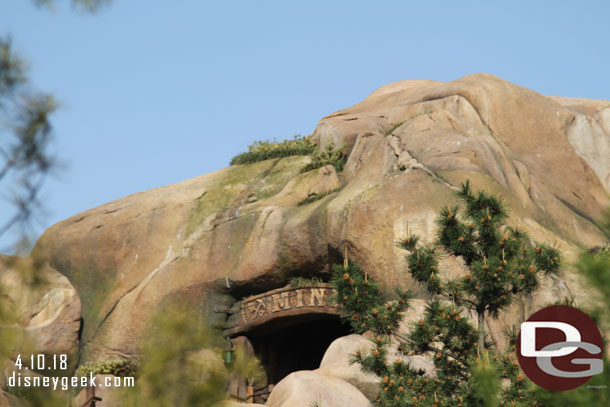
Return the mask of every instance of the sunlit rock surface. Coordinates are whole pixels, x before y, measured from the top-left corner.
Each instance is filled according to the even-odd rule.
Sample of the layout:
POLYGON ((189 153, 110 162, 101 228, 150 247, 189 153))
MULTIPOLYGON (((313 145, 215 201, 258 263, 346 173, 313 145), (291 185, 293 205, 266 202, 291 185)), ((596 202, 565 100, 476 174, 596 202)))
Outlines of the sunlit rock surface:
MULTIPOLYGON (((557 244, 569 260, 580 245, 593 246, 603 241, 595 222, 608 204, 609 175, 610 101, 547 97, 490 75, 476 74, 448 83, 414 80, 396 82, 382 87, 357 104, 321 119, 312 137, 321 147, 330 143, 346 147, 350 154, 344 171, 338 175, 331 166, 301 174, 308 157, 292 157, 230 167, 176 184, 132 195, 71 217, 46 230, 32 254, 68 278, 80 296, 84 321, 81 343, 85 359, 128 357, 135 353, 147 318, 163 302, 175 297, 201 310, 201 317, 221 325, 233 300, 285 285, 289 276, 328 272, 330 264, 341 261, 344 251, 387 288, 399 285, 413 289, 425 300, 425 292, 406 275, 404 253, 393 242, 406 234, 406 226, 429 242, 435 238, 434 216, 441 206, 456 202, 453 191, 468 178, 475 188, 485 188, 502 196, 510 210, 509 224, 525 228, 535 240, 557 244), (308 196, 335 190, 340 185, 342 189, 308 205, 296 205, 308 196)), ((535 297, 522 298, 496 320, 488 321, 492 338, 502 345, 502 329, 526 318, 534 307, 575 295, 577 300, 587 302, 587 288, 570 268, 561 275, 546 278, 535 297)), ((447 274, 463 273, 459 259, 444 259, 447 274)))

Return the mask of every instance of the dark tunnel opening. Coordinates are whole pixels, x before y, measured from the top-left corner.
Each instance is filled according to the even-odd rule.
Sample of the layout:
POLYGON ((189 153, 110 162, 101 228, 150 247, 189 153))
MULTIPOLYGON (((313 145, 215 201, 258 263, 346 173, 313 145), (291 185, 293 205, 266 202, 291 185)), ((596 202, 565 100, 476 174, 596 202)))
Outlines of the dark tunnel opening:
POLYGON ((256 356, 261 360, 267 374, 268 384, 275 384, 294 371, 303 370, 313 370, 318 368, 327 349, 334 340, 351 333, 348 325, 342 323, 338 315, 324 314, 312 314, 289 317, 276 318, 248 333, 249 338, 254 348, 256 356))

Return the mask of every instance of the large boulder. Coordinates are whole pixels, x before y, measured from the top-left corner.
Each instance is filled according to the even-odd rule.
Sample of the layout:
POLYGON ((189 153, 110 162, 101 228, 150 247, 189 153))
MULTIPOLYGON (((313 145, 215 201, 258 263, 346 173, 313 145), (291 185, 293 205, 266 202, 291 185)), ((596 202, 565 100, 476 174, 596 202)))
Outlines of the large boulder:
POLYGON ((359 351, 369 352, 374 345, 369 339, 357 334, 352 334, 347 336, 341 337, 332 342, 325 353, 319 367, 315 371, 322 374, 335 377, 346 381, 354 386, 364 394, 371 401, 380 390, 379 383, 380 379, 376 375, 369 373, 364 373, 361 369, 359 364, 353 364, 350 362, 354 354, 359 351))
POLYGON ((275 386, 268 399, 266 405, 270 407, 310 407, 313 405, 324 407, 342 407, 346 406, 355 407, 370 407, 371 403, 359 390, 347 382, 338 378, 326 375, 313 371, 297 371, 289 375, 283 379, 275 386))
MULTIPOLYGON (((324 355, 319 368, 314 371, 325 375, 335 377, 347 381, 363 393, 369 400, 373 400, 380 390, 380 378, 373 374, 363 372, 359 364, 351 362, 355 353, 360 350, 365 354, 369 353, 374 347, 373 341, 367 337, 369 333, 364 335, 353 334, 338 338, 330 344, 324 355)), ((395 337, 388 348, 388 361, 394 361, 399 358, 409 363, 412 368, 423 371, 426 376, 434 376, 435 368, 431 358, 421 355, 406 356, 398 352, 398 341, 395 337)), ((409 323, 403 322, 399 331, 404 336, 408 335, 409 323)))
MULTIPOLYGON (((81 306, 79 296, 66 277, 49 267, 31 260, 0 255, 0 291, 2 291, 3 311, 8 318, 12 329, 4 325, 3 335, 10 335, 13 360, 19 355, 23 361, 29 360, 29 354, 44 354, 48 370, 53 359, 66 354, 67 368, 52 372, 53 375, 70 375, 78 361, 79 347, 79 333, 81 326, 81 306)), ((3 337, 3 346, 9 346, 9 337, 3 337)), ((49 370, 42 372, 48 374, 49 370)))
MULTIPOLYGON (((427 293, 405 273, 404 252, 393 243, 405 235, 407 226, 428 242, 435 238, 434 216, 442 205, 457 202, 453 192, 467 178, 475 188, 485 188, 502 196, 510 209, 509 225, 524 227, 534 239, 556 244, 570 260, 581 245, 594 246, 604 241, 596 222, 609 200, 607 148, 610 137, 610 102, 547 97, 492 76, 478 73, 452 82, 404 81, 383 86, 359 104, 322 118, 311 138, 320 145, 345 146, 349 156, 344 171, 338 175, 331 166, 304 173, 300 171, 310 158, 292 157, 234 166, 173 185, 138 193, 71 217, 46 230, 32 253, 68 278, 81 296, 84 321, 82 336, 87 359, 134 356, 147 318, 164 299, 179 298, 202 310, 201 317, 221 324, 233 300, 285 285, 290 276, 327 273, 331 264, 340 261, 344 250, 387 289, 398 285, 413 289, 424 299, 427 293), (312 203, 299 205, 306 197, 334 191, 339 184, 343 188, 312 203)), ((503 328, 527 317, 533 308, 574 295, 578 302, 588 301, 588 290, 573 271, 567 270, 563 275, 546 278, 538 295, 522 298, 489 326, 493 338, 501 342, 503 328)), ((445 263, 449 274, 463 273, 459 260, 448 258, 445 263)))

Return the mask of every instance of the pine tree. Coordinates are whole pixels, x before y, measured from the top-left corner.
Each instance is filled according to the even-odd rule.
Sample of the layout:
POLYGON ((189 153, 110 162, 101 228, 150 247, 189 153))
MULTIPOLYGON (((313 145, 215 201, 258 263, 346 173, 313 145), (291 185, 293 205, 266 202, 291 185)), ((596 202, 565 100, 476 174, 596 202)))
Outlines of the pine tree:
POLYGON ((436 221, 439 228, 438 239, 439 246, 450 254, 462 257, 469 271, 465 276, 442 283, 438 276, 438 263, 439 247, 417 247, 418 237, 411 235, 399 242, 399 246, 411 252, 408 258, 409 272, 415 280, 426 285, 428 292, 445 298, 476 313, 477 317, 478 345, 480 352, 485 348, 485 338, 484 323, 486 313, 496 318, 499 311, 510 305, 516 294, 523 292, 530 293, 536 290, 539 284, 540 273, 557 273, 560 267, 559 252, 556 248, 533 242, 524 231, 503 226, 508 213, 500 198, 482 191, 472 193, 470 183, 466 181, 457 195, 465 204, 463 220, 458 206, 445 207, 439 212, 436 221))
POLYGON ((370 352, 358 351, 352 360, 360 365, 364 371, 376 374, 381 380, 382 389, 376 399, 379 406, 457 406, 510 405, 537 405, 531 384, 520 372, 515 353, 515 331, 509 337, 510 348, 504 355, 494 350, 486 340, 484 325, 486 315, 496 316, 521 292, 532 293, 538 286, 541 273, 558 273, 560 262, 558 249, 533 242, 525 232, 504 225, 507 213, 503 203, 496 197, 485 192, 473 193, 467 181, 458 193, 465 206, 461 215, 459 206, 445 207, 437 214, 438 242, 434 245, 421 245, 418 235, 409 233, 398 245, 408 251, 407 260, 409 274, 426 288, 431 296, 423 318, 414 323, 406 337, 397 331, 412 294, 397 288, 397 300, 385 302, 379 286, 354 263, 334 266, 332 281, 337 289, 336 300, 344 317, 356 333, 372 332, 375 344, 370 352), (462 257, 468 272, 464 276, 451 280, 443 280, 439 275, 439 257, 444 253, 462 257), (435 367, 434 377, 429 377, 409 365, 408 358, 414 355, 423 355, 431 357, 435 367), (477 327, 473 326, 466 316, 469 310, 477 314, 477 327), (389 357, 389 346, 397 342, 398 358, 389 357), (498 399, 490 401, 489 394, 498 394, 498 399), (498 386, 502 378, 505 385, 498 386))

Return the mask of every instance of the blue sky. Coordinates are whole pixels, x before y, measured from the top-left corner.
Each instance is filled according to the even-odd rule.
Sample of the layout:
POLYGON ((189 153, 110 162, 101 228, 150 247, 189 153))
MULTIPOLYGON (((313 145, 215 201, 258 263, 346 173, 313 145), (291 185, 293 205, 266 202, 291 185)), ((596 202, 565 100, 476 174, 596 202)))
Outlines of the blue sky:
MULTIPOLYGON (((544 94, 610 100, 610 2, 606 1, 416 1, 323 1, 221 1, 117 0, 93 16, 75 13, 65 0, 58 0, 55 12, 35 7, 30 0, 11 0, 0 4, 0 35, 11 35, 16 49, 30 62, 30 76, 37 89, 52 93, 63 105, 54 117, 55 147, 67 168, 47 183, 43 194, 46 212, 40 219, 34 234, 69 216, 135 192, 177 182, 228 166, 229 159, 257 139, 281 139, 297 134, 310 134, 321 117, 358 102, 381 85, 403 79, 428 79, 448 81, 476 72, 490 73, 544 94)), ((13 235, 0 238, 0 248, 9 247, 13 235)), ((1 202, 0 217, 10 213, 10 205, 1 202)), ((2 197, 7 195, 6 186, 0 186, 2 197)))

